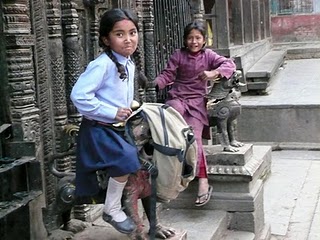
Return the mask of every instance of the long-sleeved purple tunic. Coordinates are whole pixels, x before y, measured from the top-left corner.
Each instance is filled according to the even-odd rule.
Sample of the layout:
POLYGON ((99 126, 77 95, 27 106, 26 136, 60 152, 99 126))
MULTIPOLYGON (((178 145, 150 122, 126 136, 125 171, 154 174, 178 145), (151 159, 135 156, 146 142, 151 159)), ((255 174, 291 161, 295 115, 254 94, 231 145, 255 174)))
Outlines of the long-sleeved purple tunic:
POLYGON ((192 116, 201 121, 204 125, 208 125, 207 113, 204 96, 207 92, 207 81, 203 81, 199 76, 204 71, 216 70, 224 77, 230 78, 235 70, 235 65, 232 59, 219 55, 210 49, 205 49, 195 54, 193 54, 186 50, 179 49, 174 52, 168 61, 167 66, 155 80, 155 82, 161 90, 168 85, 172 84, 168 94, 167 100, 175 99, 179 99, 186 111, 192 116))
POLYGON ((202 137, 204 126, 208 124, 208 120, 206 106, 206 101, 204 97, 207 93, 207 86, 208 82, 201 79, 199 76, 205 71, 217 70, 222 77, 230 78, 236 68, 233 60, 219 55, 210 49, 204 49, 195 54, 191 53, 187 50, 180 50, 175 51, 170 58, 166 67, 159 76, 155 80, 155 82, 161 90, 170 84, 172 86, 168 93, 168 98, 166 99, 166 103, 176 109, 184 118, 189 125, 193 127, 198 147, 197 177, 202 178, 207 178, 207 165, 205 156, 202 145, 202 137))

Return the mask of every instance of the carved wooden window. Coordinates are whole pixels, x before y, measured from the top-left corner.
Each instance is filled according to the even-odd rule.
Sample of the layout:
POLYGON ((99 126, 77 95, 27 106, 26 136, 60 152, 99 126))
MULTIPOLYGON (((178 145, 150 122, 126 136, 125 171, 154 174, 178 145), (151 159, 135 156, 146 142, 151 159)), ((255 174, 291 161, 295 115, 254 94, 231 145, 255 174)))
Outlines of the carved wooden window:
POLYGON ((314 13, 315 11, 315 7, 316 5, 320 5, 320 0, 271 0, 271 10, 272 14, 276 15, 293 14, 314 13))

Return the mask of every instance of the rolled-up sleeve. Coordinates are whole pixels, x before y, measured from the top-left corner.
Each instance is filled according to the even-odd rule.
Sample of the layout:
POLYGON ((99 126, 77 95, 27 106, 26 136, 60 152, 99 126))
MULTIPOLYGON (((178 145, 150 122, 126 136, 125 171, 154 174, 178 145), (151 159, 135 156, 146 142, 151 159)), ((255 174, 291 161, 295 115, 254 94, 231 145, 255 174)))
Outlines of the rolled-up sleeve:
POLYGON ((207 54, 208 58, 212 70, 217 70, 223 77, 230 78, 236 69, 236 66, 233 60, 234 59, 224 57, 224 56, 219 55, 213 51, 208 49, 207 51, 208 55, 207 54))

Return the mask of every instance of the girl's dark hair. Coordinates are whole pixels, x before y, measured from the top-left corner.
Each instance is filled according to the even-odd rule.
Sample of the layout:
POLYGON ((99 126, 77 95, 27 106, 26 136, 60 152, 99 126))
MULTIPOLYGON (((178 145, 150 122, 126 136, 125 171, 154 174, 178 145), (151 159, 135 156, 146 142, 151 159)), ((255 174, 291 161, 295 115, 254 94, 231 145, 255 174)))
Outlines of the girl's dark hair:
POLYGON ((105 12, 102 16, 100 21, 99 34, 99 46, 103 48, 105 52, 116 65, 119 73, 120 73, 120 79, 124 79, 127 77, 125 69, 125 67, 117 61, 116 57, 113 54, 110 48, 110 47, 105 45, 102 39, 102 37, 108 37, 114 26, 119 21, 127 19, 132 21, 137 29, 138 32, 139 30, 138 23, 138 19, 136 15, 131 11, 127 9, 114 8, 105 12))
MULTIPOLYGON (((187 40, 188 36, 193 29, 198 30, 205 39, 206 37, 206 29, 202 21, 196 20, 186 25, 186 27, 184 29, 183 41, 184 45, 184 49, 188 48, 187 47, 187 40)), ((205 45, 204 43, 203 48, 205 45)))

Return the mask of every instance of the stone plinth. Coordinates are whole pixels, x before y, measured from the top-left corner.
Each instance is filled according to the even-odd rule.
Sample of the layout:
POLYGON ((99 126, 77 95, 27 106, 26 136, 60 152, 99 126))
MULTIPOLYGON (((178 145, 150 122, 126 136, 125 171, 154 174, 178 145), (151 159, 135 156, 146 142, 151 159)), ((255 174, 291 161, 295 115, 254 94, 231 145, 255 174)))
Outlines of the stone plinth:
POLYGON ((214 209, 224 210, 229 212, 231 217, 230 224, 230 229, 243 231, 247 231, 255 233, 256 239, 266 239, 261 235, 269 232, 264 230, 269 228, 265 224, 264 218, 263 187, 265 178, 271 171, 271 146, 254 146, 251 144, 246 144, 238 150, 240 151, 235 153, 223 152, 221 146, 205 146, 208 164, 209 183, 213 185, 212 199, 207 207, 214 209))
MULTIPOLYGON (((222 151, 221 145, 212 145, 204 146, 206 153, 208 165, 208 175, 209 181, 213 188, 211 200, 204 206, 200 209, 215 210, 222 210, 228 212, 230 219, 228 229, 242 231, 254 232, 256 239, 269 239, 270 233, 270 227, 265 225, 264 216, 263 187, 264 183, 264 179, 268 176, 271 171, 271 146, 254 146, 251 144, 245 144, 238 152, 232 153, 222 151)), ((196 208, 194 204, 198 189, 198 183, 196 179, 190 183, 186 190, 180 194, 176 200, 171 201, 167 206, 171 208, 185 208, 189 209, 196 208)))

